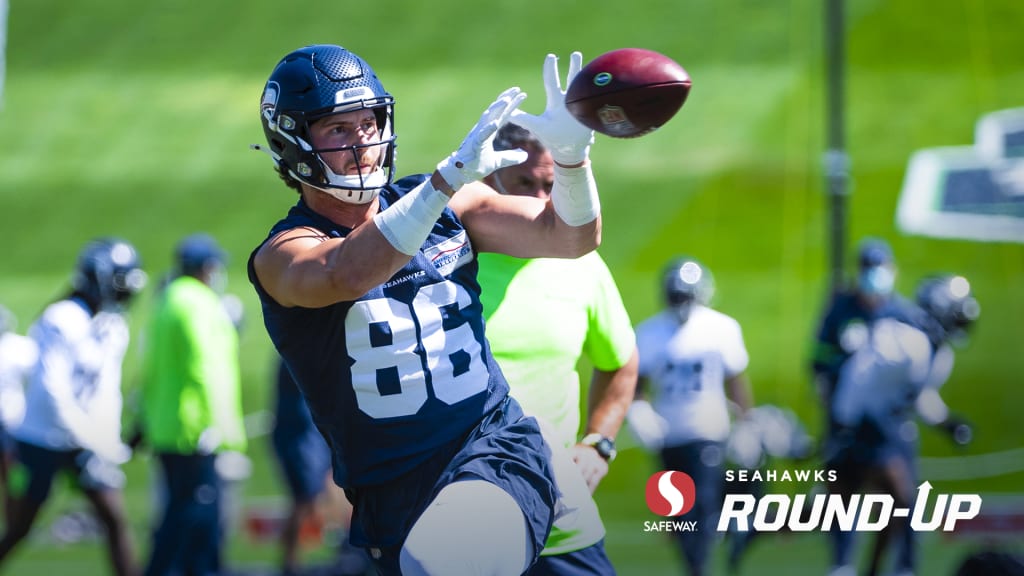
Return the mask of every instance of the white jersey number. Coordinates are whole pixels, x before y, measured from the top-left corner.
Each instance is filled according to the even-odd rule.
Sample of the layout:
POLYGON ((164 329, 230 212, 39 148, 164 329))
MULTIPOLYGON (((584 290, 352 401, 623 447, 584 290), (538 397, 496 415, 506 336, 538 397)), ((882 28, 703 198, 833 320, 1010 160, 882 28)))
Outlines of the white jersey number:
POLYGON ((489 375, 482 359, 482 347, 467 322, 457 323, 458 312, 471 304, 470 296, 460 285, 446 281, 421 287, 410 305, 388 297, 356 302, 347 314, 345 325, 348 352, 354 362, 351 368, 352 380, 359 408, 374 419, 414 415, 424 404, 430 395, 427 373, 433 388, 433 396, 450 405, 485 391, 489 375))

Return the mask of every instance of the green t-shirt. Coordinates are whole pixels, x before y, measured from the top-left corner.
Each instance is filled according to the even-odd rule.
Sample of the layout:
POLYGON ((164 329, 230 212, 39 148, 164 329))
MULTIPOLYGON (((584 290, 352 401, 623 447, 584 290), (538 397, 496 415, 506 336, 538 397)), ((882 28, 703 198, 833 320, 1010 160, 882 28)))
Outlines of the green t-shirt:
MULTIPOLYGON (((526 412, 547 422, 556 441, 567 449, 575 444, 580 425, 580 377, 576 366, 583 355, 598 369, 612 372, 626 364, 635 350, 635 335, 629 318, 608 268, 596 251, 577 259, 520 259, 492 253, 480 254, 478 279, 482 288, 481 299, 486 320, 486 334, 494 356, 510 385, 511 392, 526 412)), ((583 479, 567 454, 554 462, 556 480, 562 493, 561 499, 572 512, 556 519, 542 555, 558 555, 591 546, 604 537, 605 532, 597 509, 583 479)))
POLYGON ((577 259, 537 259, 527 260, 491 253, 480 254, 478 278, 482 288, 481 299, 486 320, 486 334, 494 356, 508 381, 513 395, 522 405, 526 412, 543 418, 556 428, 559 439, 568 447, 576 443, 580 425, 580 376, 577 371, 577 363, 583 355, 599 370, 612 371, 626 365, 635 348, 635 336, 629 317, 610 272, 596 251, 577 259))
POLYGON ((185 454, 198 452, 201 440, 205 450, 244 450, 247 444, 242 417, 238 340, 237 332, 216 293, 200 281, 190 276, 181 276, 170 282, 159 296, 146 337, 142 387, 142 425, 146 442, 156 451, 185 454))

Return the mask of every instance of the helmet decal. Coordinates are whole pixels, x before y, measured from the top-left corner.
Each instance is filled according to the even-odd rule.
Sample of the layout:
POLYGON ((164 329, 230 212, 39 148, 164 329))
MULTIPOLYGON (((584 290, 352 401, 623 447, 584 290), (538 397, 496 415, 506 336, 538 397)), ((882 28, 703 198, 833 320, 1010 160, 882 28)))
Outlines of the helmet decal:
POLYGON ((372 90, 366 87, 359 87, 359 88, 344 90, 336 92, 335 103, 338 104, 346 104, 354 100, 372 99, 374 96, 372 90))
POLYGON ((261 102, 261 110, 264 114, 268 113, 273 114, 277 106, 279 92, 280 88, 277 82, 271 81, 266 85, 261 102))

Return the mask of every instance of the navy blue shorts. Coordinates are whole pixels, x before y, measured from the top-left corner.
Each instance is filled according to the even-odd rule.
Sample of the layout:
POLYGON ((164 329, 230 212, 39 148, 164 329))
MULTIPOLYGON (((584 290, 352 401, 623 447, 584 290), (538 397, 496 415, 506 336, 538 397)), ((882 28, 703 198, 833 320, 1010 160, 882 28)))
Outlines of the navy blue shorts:
POLYGON ((913 467, 917 451, 916 440, 904 438, 899 431, 905 423, 914 425, 905 419, 895 419, 881 422, 865 417, 855 426, 841 427, 828 439, 826 465, 839 471, 840 475, 858 476, 867 468, 883 467, 890 459, 897 458, 905 460, 913 467))
POLYGON ((589 547, 571 552, 540 557, 535 565, 526 573, 530 576, 614 576, 616 572, 606 553, 604 545, 604 538, 589 547))
POLYGON ((486 415, 467 437, 439 450, 436 456, 406 475, 384 484, 346 491, 354 506, 351 530, 352 545, 368 548, 377 570, 383 575, 400 574, 400 550, 414 523, 444 487, 458 480, 481 479, 502 488, 515 499, 524 513, 531 536, 535 558, 543 547, 551 528, 557 495, 550 463, 550 449, 544 442, 536 419, 524 416, 518 402, 508 397, 499 408, 486 415))
POLYGON ((330 450, 323 438, 316 430, 312 430, 304 434, 273 433, 272 440, 274 451, 291 494, 296 501, 302 502, 314 500, 325 488, 327 475, 331 468, 331 457, 330 450))
POLYGON ((29 500, 38 503, 45 502, 50 493, 54 477, 61 471, 67 471, 75 483, 83 490, 101 491, 120 488, 117 477, 124 478, 120 474, 120 469, 114 465, 98 462, 93 455, 93 463, 106 470, 86 470, 86 461, 82 456, 89 454, 80 449, 66 450, 54 450, 19 441, 16 444, 16 459, 28 475, 28 483, 24 495, 29 500), (109 470, 110 475, 102 473, 109 470))
POLYGON ((5 458, 11 456, 15 453, 15 442, 3 425, 0 425, 0 455, 4 456, 5 458))
POLYGON ((697 532, 675 532, 674 534, 681 551, 690 567, 706 567, 710 561, 710 557, 717 534, 714 527, 717 526, 722 504, 725 472, 724 461, 724 443, 711 441, 693 441, 684 444, 662 448, 661 456, 665 469, 685 472, 692 478, 696 488, 694 507, 680 518, 684 520, 698 521, 697 532))

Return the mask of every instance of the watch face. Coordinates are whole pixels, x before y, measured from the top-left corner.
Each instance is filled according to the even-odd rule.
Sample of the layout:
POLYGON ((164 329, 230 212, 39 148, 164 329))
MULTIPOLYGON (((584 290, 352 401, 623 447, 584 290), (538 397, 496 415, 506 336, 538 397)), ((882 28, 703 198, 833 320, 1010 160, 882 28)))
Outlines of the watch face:
POLYGON ((616 453, 614 442, 611 438, 605 437, 597 433, 592 433, 584 437, 580 443, 593 447, 598 454, 607 461, 614 460, 616 453))
POLYGON ((599 454, 607 460, 611 460, 615 455, 614 443, 610 439, 604 438, 595 445, 595 448, 599 454))

